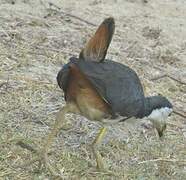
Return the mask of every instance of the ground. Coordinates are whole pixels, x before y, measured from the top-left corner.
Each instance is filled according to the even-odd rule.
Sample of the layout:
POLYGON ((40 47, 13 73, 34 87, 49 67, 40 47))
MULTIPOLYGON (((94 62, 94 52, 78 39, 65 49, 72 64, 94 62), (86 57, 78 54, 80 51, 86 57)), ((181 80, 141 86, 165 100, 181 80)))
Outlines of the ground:
POLYGON ((83 0, 79 1, 71 0, 0 0, 0 7, 0 179, 55 179, 45 168, 39 169, 37 163, 24 168, 15 168, 15 166, 23 164, 36 156, 20 143, 26 143, 37 149, 41 148, 44 143, 44 138, 48 133, 54 123, 56 113, 65 103, 63 94, 56 82, 56 74, 71 56, 77 56, 87 40, 95 31, 97 26, 107 17, 114 16, 116 23, 116 31, 107 55, 108 58, 129 66, 137 72, 142 82, 147 96, 161 94, 167 97, 174 106, 174 112, 167 122, 167 129, 162 139, 158 138, 157 133, 147 120, 138 120, 115 125, 109 126, 107 135, 100 148, 106 168, 114 174, 95 173, 92 169, 96 164, 89 147, 95 136, 100 126, 80 116, 68 115, 68 123, 61 131, 51 149, 50 158, 51 164, 59 170, 63 179, 137 179, 141 180, 150 179, 170 179, 181 180, 186 178, 186 46, 186 0, 180 0, 135 0, 83 0))

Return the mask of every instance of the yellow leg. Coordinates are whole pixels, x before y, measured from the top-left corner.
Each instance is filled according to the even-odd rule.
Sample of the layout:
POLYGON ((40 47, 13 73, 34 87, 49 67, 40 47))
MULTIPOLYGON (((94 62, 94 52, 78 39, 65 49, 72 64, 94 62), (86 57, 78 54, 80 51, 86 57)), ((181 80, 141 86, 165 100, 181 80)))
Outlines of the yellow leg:
POLYGON ((69 112, 70 109, 68 105, 65 106, 57 113, 56 120, 51 132, 50 133, 47 137, 45 141, 45 144, 43 148, 44 151, 42 151, 47 153, 53 140, 62 126, 64 122, 65 118, 65 114, 69 112))
POLYGON ((104 126, 99 132, 96 138, 92 144, 92 147, 93 153, 96 159, 97 167, 98 170, 104 170, 104 166, 103 164, 101 155, 97 149, 98 145, 100 144, 106 133, 106 129, 107 130, 104 126))
POLYGON ((41 158, 41 160, 44 160, 44 164, 49 171, 54 175, 58 175, 55 171, 53 167, 49 164, 48 159, 48 158, 47 154, 52 143, 55 137, 59 131, 62 126, 63 126, 65 119, 65 114, 70 112, 73 113, 78 113, 79 111, 76 105, 72 104, 68 104, 62 108, 57 114, 56 121, 51 132, 50 133, 47 137, 45 141, 45 144, 42 150, 40 155, 39 155, 41 158))
POLYGON ((56 121, 53 127, 51 132, 50 133, 47 137, 45 141, 45 144, 43 148, 45 150, 42 152, 46 152, 47 153, 53 140, 57 134, 58 132, 64 124, 65 118, 65 114, 68 113, 79 113, 79 111, 76 105, 75 105, 71 103, 65 106, 58 112, 56 117, 56 121))
POLYGON ((45 144, 41 151, 37 152, 39 156, 26 163, 20 166, 15 166, 18 167, 25 167, 38 161, 41 163, 39 164, 44 164, 46 168, 50 171, 52 175, 56 176, 60 176, 50 164, 48 158, 48 152, 51 145, 55 137, 59 131, 62 126, 63 126, 65 119, 65 114, 68 113, 79 113, 79 111, 76 105, 71 103, 69 103, 60 110, 57 114, 56 120, 51 132, 49 134, 45 140, 45 144))

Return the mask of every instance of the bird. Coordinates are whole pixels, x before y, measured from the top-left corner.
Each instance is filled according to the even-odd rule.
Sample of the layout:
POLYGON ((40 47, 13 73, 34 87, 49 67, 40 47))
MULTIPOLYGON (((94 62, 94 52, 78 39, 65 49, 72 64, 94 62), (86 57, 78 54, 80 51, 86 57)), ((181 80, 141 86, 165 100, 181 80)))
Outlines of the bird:
POLYGON ((96 166, 99 171, 104 171, 104 164, 101 155, 98 150, 98 148, 107 131, 106 124, 111 122, 114 123, 122 122, 133 117, 136 118, 141 119, 145 117, 150 120, 156 129, 161 138, 166 127, 166 120, 173 110, 173 106, 169 100, 165 97, 160 95, 155 96, 145 97, 141 82, 136 72, 128 66, 105 58, 115 30, 115 21, 113 17, 109 17, 102 22, 95 33, 86 44, 84 49, 80 53, 78 58, 74 56, 70 58, 68 63, 61 68, 57 75, 57 82, 60 88, 63 90, 66 103, 57 114, 55 123, 53 128, 47 137, 46 142, 40 155, 44 158, 46 167, 53 172, 51 165, 49 164, 47 155, 50 147, 60 129, 64 124, 66 120, 65 115, 68 113, 78 114, 85 117, 91 121, 96 121, 102 124, 102 126, 91 146, 96 162, 96 166))

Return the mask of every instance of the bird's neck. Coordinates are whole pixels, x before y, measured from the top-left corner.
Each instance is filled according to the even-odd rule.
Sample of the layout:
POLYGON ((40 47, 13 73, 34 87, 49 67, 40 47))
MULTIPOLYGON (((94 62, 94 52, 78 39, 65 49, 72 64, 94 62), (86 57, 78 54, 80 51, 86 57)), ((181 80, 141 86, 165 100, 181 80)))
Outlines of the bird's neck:
POLYGON ((144 112, 143 117, 147 117, 147 119, 148 119, 152 122, 154 126, 157 130, 160 137, 162 136, 164 129, 165 131, 166 125, 166 120, 171 113, 172 111, 172 105, 165 97, 161 96, 151 96, 153 97, 148 97, 144 99, 144 112))
POLYGON ((147 117, 151 115, 153 111, 154 113, 156 109, 157 112, 159 110, 161 113, 165 108, 165 110, 168 109, 172 109, 172 105, 165 97, 161 96, 152 96, 150 97, 146 97, 144 100, 144 112, 143 117, 147 117))

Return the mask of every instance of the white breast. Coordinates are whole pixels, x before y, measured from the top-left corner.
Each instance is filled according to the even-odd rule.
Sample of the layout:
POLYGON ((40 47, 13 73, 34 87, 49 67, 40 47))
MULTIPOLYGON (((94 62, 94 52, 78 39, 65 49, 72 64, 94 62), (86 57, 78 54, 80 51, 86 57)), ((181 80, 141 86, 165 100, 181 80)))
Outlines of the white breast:
POLYGON ((173 112, 172 108, 164 107, 162 108, 153 110, 151 113, 147 118, 151 120, 162 120, 163 119, 164 120, 168 118, 169 114, 171 114, 172 110, 173 112))

